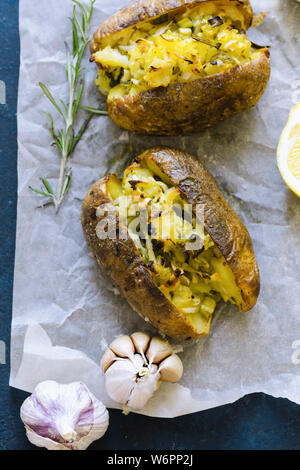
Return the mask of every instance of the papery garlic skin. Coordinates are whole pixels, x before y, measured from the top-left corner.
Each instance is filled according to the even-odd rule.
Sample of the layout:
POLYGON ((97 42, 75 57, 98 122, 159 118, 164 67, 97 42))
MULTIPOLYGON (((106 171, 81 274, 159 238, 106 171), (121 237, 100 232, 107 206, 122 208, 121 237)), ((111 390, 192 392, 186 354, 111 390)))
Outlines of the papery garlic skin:
POLYGON ((105 375, 105 379, 106 389, 109 396, 116 402, 121 404, 126 405, 135 385, 138 370, 130 359, 125 359, 121 361, 117 360, 110 366, 105 375))
POLYGON ((139 410, 143 409, 146 404, 155 392, 158 390, 160 382, 160 375, 158 369, 156 365, 150 365, 149 370, 145 375, 140 378, 133 389, 127 404, 128 407, 134 410, 139 410))
POLYGON ((102 369, 105 374, 105 380, 106 390, 111 399, 122 405, 126 411, 131 409, 137 411, 143 408, 159 387, 161 381, 177 382, 181 377, 183 370, 182 362, 178 356, 174 354, 171 346, 167 341, 157 337, 151 338, 147 333, 137 332, 129 336, 126 335, 116 338, 105 352, 101 362, 102 369))
POLYGON ((105 433, 108 427, 109 421, 109 416, 105 407, 89 390, 82 382, 76 382, 69 384, 62 384, 52 381, 46 381, 38 385, 30 397, 26 399, 21 408, 21 419, 25 425, 27 437, 31 443, 39 447, 45 447, 49 450, 84 450, 94 441, 101 438, 105 433))

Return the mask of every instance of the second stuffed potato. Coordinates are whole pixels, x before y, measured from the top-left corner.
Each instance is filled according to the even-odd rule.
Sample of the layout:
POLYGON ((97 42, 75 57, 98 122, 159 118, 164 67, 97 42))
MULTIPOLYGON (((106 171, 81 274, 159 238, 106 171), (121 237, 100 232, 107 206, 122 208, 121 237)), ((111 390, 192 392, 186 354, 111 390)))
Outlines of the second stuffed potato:
POLYGON ((233 210, 229 206, 209 172, 195 159, 180 151, 163 147, 147 150, 127 168, 122 179, 110 174, 92 186, 83 202, 82 213, 82 224, 89 247, 103 270, 118 287, 133 309, 162 332, 171 337, 179 339, 196 338, 208 334, 213 313, 220 300, 233 303, 244 313, 255 305, 259 292, 259 274, 249 233, 233 210), (146 211, 146 224, 143 230, 136 223, 136 211, 142 208, 146 211), (203 225, 196 226, 196 206, 202 208, 203 225), (183 219, 183 208, 190 203, 191 216, 183 219), (203 244, 190 246, 190 240, 196 241, 197 237, 203 239, 203 244), (112 234, 105 232, 109 226, 113 228, 112 234), (125 215, 128 220, 125 226, 122 221, 125 215))
POLYGON ((99 68, 97 84, 101 92, 108 96, 108 109, 111 119, 117 124, 125 129, 139 133, 163 135, 174 135, 186 132, 197 131, 210 126, 230 116, 248 109, 257 103, 266 89, 270 74, 269 52, 267 48, 258 48, 247 39, 246 30, 252 25, 253 13, 249 0, 139 0, 132 3, 99 26, 91 45, 92 61, 96 62, 99 68))

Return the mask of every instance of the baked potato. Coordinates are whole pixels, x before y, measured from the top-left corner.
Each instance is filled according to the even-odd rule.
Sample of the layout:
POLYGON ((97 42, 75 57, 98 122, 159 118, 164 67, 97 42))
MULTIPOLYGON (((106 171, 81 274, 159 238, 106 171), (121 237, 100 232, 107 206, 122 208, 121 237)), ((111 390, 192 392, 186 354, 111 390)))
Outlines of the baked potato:
POLYGON ((96 83, 102 93, 107 95, 108 111, 112 120, 121 127, 137 133, 160 135, 173 135, 200 130, 211 126, 227 117, 249 109, 257 103, 266 89, 270 74, 269 50, 251 43, 247 38, 246 31, 250 26, 253 19, 253 13, 249 0, 139 0, 132 3, 100 25, 91 44, 91 61, 98 65, 98 77, 96 83))
POLYGON ((210 173, 196 160, 186 153, 165 147, 157 147, 146 151, 127 168, 122 179, 112 174, 106 176, 92 186, 83 201, 81 218, 84 233, 89 247, 102 269, 119 289, 133 309, 163 333, 170 337, 178 339, 198 338, 208 334, 213 313, 221 300, 235 304, 241 312, 247 312, 255 305, 260 289, 259 273, 249 233, 233 210, 229 206, 210 173), (197 213, 200 206, 202 217, 197 213))

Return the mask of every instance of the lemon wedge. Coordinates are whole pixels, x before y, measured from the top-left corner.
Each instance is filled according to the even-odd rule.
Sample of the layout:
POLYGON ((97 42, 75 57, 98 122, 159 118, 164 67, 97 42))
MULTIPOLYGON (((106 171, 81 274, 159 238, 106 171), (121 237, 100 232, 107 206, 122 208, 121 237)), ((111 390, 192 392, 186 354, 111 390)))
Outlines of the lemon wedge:
POLYGON ((283 178, 287 185, 296 195, 300 197, 300 101, 292 110, 287 124, 282 133, 277 150, 277 159, 278 167, 283 178))

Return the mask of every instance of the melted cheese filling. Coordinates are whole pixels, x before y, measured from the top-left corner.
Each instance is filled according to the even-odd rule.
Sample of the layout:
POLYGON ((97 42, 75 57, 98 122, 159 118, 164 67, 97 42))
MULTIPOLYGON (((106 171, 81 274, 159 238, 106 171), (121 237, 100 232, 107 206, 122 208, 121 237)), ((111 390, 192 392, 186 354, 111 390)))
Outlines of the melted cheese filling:
POLYGON ((134 163, 125 172, 122 180, 111 174, 107 183, 107 192, 122 218, 126 215, 128 231, 150 273, 155 284, 160 290, 177 309, 188 317, 199 333, 207 334, 209 330, 211 319, 217 304, 222 300, 241 306, 243 302, 240 290, 236 283, 233 273, 219 249, 192 213, 187 219, 183 217, 183 211, 186 203, 180 194, 178 188, 168 184, 157 175, 153 173, 153 169, 134 163), (142 211, 146 214, 146 224, 143 233, 136 223, 137 217, 142 211), (193 240, 201 240, 200 246, 195 248, 188 245, 193 240))
POLYGON ((93 55, 93 60, 100 66, 96 83, 103 94, 108 95, 108 99, 113 99, 119 96, 128 95, 134 95, 144 90, 167 86, 176 83, 183 83, 221 72, 254 59, 261 52, 251 48, 251 42, 247 39, 246 32, 242 31, 243 19, 238 9, 233 7, 224 9, 210 5, 206 6, 202 5, 188 10, 184 13, 173 17, 163 15, 155 20, 144 22, 128 29, 112 38, 110 43, 104 44, 104 48, 93 55))

